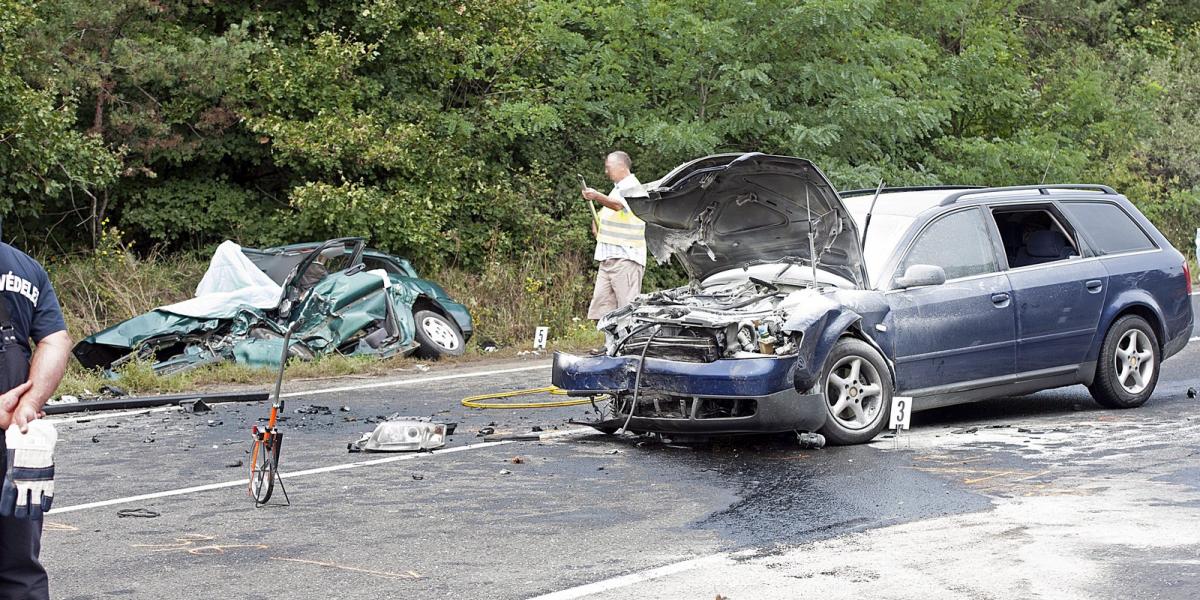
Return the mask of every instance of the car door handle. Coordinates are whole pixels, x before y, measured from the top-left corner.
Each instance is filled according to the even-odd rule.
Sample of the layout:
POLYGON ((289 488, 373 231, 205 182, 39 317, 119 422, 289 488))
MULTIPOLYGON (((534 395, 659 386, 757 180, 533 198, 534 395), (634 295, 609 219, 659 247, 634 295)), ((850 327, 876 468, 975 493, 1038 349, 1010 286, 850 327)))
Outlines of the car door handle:
POLYGON ((1098 280, 1090 280, 1084 283, 1088 291, 1092 293, 1097 293, 1101 291, 1103 286, 1102 281, 1098 280))
POLYGON ((1010 299, 1010 295, 1007 293, 996 293, 991 296, 991 300, 994 305, 1001 308, 1006 307, 1009 303, 1010 299))

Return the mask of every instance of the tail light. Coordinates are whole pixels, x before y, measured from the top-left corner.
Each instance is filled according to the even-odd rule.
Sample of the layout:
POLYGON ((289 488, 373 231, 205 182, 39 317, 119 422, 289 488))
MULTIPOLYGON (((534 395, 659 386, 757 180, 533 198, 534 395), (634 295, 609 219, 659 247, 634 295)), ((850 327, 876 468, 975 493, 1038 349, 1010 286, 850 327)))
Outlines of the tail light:
POLYGON ((1190 268, 1187 261, 1185 260, 1183 267, 1184 272, 1186 280, 1186 291, 1188 295, 1191 295, 1193 290, 1192 283, 1192 277, 1191 273, 1190 268))

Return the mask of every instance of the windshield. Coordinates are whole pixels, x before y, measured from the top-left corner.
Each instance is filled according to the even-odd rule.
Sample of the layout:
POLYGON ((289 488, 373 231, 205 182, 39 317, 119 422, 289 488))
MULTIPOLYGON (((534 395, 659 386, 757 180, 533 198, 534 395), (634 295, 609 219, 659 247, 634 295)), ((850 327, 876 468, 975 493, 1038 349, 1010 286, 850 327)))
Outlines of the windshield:
MULTIPOLYGON (((873 287, 878 287, 884 277, 883 269, 887 260, 892 254, 896 246, 909 228, 913 221, 913 217, 885 214, 874 214, 868 231, 863 254, 870 281, 873 287)), ((853 215, 861 229, 862 223, 859 215, 853 215)))

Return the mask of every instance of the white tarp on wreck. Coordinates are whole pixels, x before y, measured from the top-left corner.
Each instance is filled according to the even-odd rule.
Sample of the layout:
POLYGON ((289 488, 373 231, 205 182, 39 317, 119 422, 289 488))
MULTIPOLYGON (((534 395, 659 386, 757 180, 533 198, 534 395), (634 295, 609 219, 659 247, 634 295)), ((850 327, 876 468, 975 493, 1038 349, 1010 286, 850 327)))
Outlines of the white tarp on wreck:
POLYGON ((218 247, 211 260, 209 267, 196 289, 195 298, 163 307, 158 310, 185 316, 200 318, 232 318, 240 306, 250 306, 261 309, 273 309, 278 305, 283 289, 252 262, 242 251, 238 244, 227 240, 218 247))

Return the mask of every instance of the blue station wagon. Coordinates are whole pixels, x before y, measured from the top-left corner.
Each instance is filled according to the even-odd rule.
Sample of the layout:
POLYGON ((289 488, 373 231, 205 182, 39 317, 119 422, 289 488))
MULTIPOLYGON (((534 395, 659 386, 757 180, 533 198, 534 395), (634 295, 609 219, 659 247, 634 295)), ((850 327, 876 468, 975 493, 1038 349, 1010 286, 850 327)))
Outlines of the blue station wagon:
POLYGON ((1078 384, 1087 385, 1098 404, 1125 409, 1144 404, 1154 391, 1161 363, 1185 347, 1192 329, 1191 278, 1185 259, 1126 198, 1104 185, 906 188, 837 192, 819 169, 806 159, 749 153, 710 156, 681 165, 649 188, 647 198, 630 200, 631 209, 647 223, 647 244, 659 261, 677 257, 692 278, 688 286, 645 294, 597 323, 608 339, 603 356, 555 355, 553 383, 573 395, 613 394, 614 399, 593 426, 603 431, 717 434, 796 431, 821 433, 833 444, 869 442, 887 425, 893 395, 911 397, 916 410, 1078 384))

